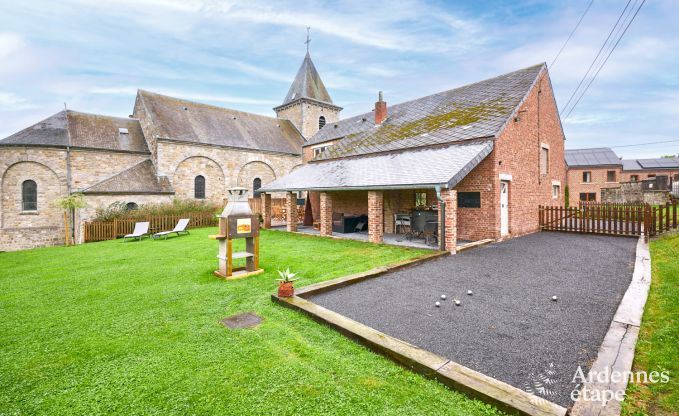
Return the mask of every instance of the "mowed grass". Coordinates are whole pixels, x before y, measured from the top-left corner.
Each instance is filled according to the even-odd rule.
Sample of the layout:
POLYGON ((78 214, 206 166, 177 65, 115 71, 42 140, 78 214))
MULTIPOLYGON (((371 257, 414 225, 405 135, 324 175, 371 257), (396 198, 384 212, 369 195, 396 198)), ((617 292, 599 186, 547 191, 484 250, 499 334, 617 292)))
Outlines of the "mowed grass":
POLYGON ((652 266, 652 284, 644 313, 634 359, 633 371, 658 372, 669 371, 670 379, 668 383, 629 384, 627 391, 627 396, 624 402, 623 415, 679 415, 679 240, 679 235, 675 234, 658 238, 650 243, 652 266))
MULTIPOLYGON (((300 313, 272 303, 269 295, 276 290, 277 269, 289 268, 299 274, 301 286, 421 255, 423 251, 265 231, 261 235, 261 265, 267 272, 242 280, 225 282, 211 275, 216 266, 217 243, 207 238, 216 228, 192 230, 189 236, 160 241, 124 242, 119 240, 68 247, 46 248, 0 255, 0 414, 150 414, 281 415, 304 414, 404 414, 489 415, 498 413, 494 408, 470 399, 400 367, 300 313), (264 323, 253 329, 227 330, 220 322, 224 317, 251 310, 264 318, 264 323)), ((235 245, 242 250, 242 240, 235 245)))

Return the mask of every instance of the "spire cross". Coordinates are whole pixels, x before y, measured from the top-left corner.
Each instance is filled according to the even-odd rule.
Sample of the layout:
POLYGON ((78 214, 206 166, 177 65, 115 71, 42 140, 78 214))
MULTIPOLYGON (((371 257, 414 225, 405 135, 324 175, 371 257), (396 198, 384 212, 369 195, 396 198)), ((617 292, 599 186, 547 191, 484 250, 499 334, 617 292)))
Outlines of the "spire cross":
POLYGON ((310 32, 310 27, 307 27, 307 37, 305 42, 306 46, 307 54, 309 51, 309 45, 311 41, 310 38, 309 34, 310 32))

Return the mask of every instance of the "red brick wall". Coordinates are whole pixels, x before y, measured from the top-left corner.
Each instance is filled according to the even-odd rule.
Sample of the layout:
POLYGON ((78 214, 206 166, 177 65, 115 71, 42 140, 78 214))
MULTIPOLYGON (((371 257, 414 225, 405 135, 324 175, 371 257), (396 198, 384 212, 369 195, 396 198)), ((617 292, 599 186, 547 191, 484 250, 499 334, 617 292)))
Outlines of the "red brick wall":
POLYGON ((323 236, 328 236, 332 235, 332 214, 333 210, 332 203, 332 194, 325 192, 320 193, 319 209, 320 233, 323 236))
POLYGON ((631 181, 631 175, 637 175, 640 181, 644 179, 648 179, 649 175, 662 176, 668 176, 670 181, 670 182, 679 181, 679 170, 660 170, 654 171, 649 170, 645 171, 641 171, 637 172, 633 171, 627 171, 622 173, 622 177, 621 182, 627 182, 631 181), (675 180, 675 176, 677 177, 675 180))
POLYGON ((567 176, 564 155, 564 138, 549 78, 545 71, 520 108, 518 121, 510 120, 495 143, 492 162, 495 168, 494 183, 496 236, 499 236, 499 220, 500 216, 499 195, 500 174, 513 175, 509 187, 509 232, 511 237, 539 231, 538 205, 565 205, 564 194, 567 176), (549 170, 547 174, 541 174, 539 168, 540 150, 543 143, 549 146, 549 170), (552 181, 560 181, 560 192, 558 198, 552 198, 552 181))
POLYGON ((456 253, 457 237, 457 219, 458 211, 454 209, 457 205, 457 191, 453 189, 454 190, 441 189, 441 198, 446 205, 445 214, 445 218, 441 218, 443 213, 440 207, 440 202, 437 201, 437 206, 439 214, 438 220, 439 222, 439 228, 438 232, 439 238, 444 233, 445 239, 445 249, 454 255, 456 253), (442 225, 445 225, 445 233, 442 229, 442 225), (453 207, 453 209, 448 208, 453 207))
POLYGON ((297 231, 298 227, 298 211, 296 202, 297 200, 297 194, 289 191, 286 195, 286 227, 287 231, 292 232, 297 231))
POLYGON ((379 191, 368 191, 368 215, 369 219, 368 224, 368 229, 369 241, 373 243, 383 243, 384 225, 384 199, 383 192, 379 191))
POLYGON ((577 206, 579 202, 580 193, 596 193, 596 201, 601 202, 601 188, 618 187, 621 179, 623 175, 621 167, 608 167, 599 167, 595 168, 591 167, 583 168, 576 167, 568 169, 569 205, 572 206, 577 206), (612 170, 616 172, 616 182, 607 182, 607 171, 612 170), (591 183, 583 183, 582 178, 585 171, 591 172, 591 183))
POLYGON ((332 192, 332 211, 335 213, 342 213, 346 215, 368 215, 367 191, 341 191, 341 192, 332 192))
POLYGON ((499 217, 496 217, 496 206, 499 202, 499 183, 496 179, 498 175, 495 169, 495 150, 455 187, 456 192, 480 192, 481 202, 481 208, 457 208, 457 239, 462 240, 499 239, 499 217))

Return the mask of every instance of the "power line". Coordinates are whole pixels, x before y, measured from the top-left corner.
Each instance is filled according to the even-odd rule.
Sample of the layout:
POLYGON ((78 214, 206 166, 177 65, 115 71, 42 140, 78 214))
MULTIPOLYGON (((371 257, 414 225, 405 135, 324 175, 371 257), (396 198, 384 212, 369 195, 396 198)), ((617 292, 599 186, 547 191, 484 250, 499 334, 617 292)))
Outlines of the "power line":
POLYGON ((588 12, 594 1, 595 0, 591 0, 588 5, 587 7, 579 19, 577 23, 560 49, 550 65, 549 66, 550 70, 554 66, 557 60, 562 52, 581 23, 583 19, 588 12))
POLYGON ((645 3, 646 0, 643 0, 630 20, 623 31, 620 35, 610 51, 603 62, 589 82, 578 99, 566 115, 564 119, 567 119, 572 112, 583 97, 602 69, 624 36, 631 24, 635 19, 640 10, 645 3))
POLYGON ((608 146, 611 148, 632 147, 637 146, 642 146, 656 144, 662 144, 666 143, 679 142, 679 139, 675 140, 659 141, 654 142, 650 142, 633 144, 624 145, 612 146, 608 146))
POLYGON ((576 95, 580 88, 587 78, 590 72, 608 43, 609 40, 615 31, 622 18, 629 6, 632 0, 628 0, 627 4, 623 10, 620 14, 615 24, 611 29, 606 39, 600 48, 597 54, 584 75, 571 95, 568 100, 565 106, 563 111, 565 111, 568 107, 571 102, 576 95))

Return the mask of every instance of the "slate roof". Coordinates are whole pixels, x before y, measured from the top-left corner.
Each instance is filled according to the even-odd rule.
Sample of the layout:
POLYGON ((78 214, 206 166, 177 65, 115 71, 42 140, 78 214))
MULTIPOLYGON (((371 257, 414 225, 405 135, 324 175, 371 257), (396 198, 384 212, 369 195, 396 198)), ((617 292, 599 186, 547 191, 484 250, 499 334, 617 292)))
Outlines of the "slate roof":
POLYGON ((622 162, 615 153, 609 148, 590 148, 586 149, 565 149, 565 158, 566 162, 569 167, 585 167, 608 166, 621 166, 622 162))
POLYGON ((308 163, 299 167, 283 177, 263 186, 261 190, 267 192, 303 190, 334 190, 399 188, 408 187, 433 187, 437 185, 444 187, 453 187, 458 183, 492 151, 494 142, 490 140, 456 144, 445 147, 433 147, 417 149, 406 152, 392 153, 308 163))
POLYGON ((522 102, 541 73, 547 66, 543 63, 472 84, 402 103, 389 106, 387 119, 380 125, 374 125, 374 115, 370 112, 334 123, 329 123, 308 141, 309 145, 340 138, 342 140, 321 154, 316 159, 327 159, 368 154, 482 138, 492 138, 499 134, 502 128, 522 102))
POLYGON ((643 168, 638 164, 637 160, 624 160, 624 159, 620 162, 622 162, 623 171, 643 170, 643 168))
POLYGON ((166 178, 159 180, 156 174, 154 166, 151 160, 147 159, 132 167, 121 172, 90 187, 83 190, 84 194, 172 194, 174 192, 166 178))
POLYGON ((305 57, 285 98, 281 106, 285 105, 302 98, 310 99, 328 104, 333 104, 332 100, 319 74, 314 65, 308 52, 305 57))
POLYGON ((139 90, 136 98, 141 101, 160 137, 179 141, 285 153, 298 155, 305 140, 290 121, 190 101, 145 91, 139 90))
POLYGON ((657 158, 653 159, 637 159, 638 164, 645 169, 679 169, 679 158, 657 158))
POLYGON ((54 146, 124 151, 130 151, 148 153, 149 151, 139 121, 135 119, 115 117, 64 110, 50 117, 0 141, 0 145, 54 146), (124 129, 128 134, 121 134, 119 129, 124 129))

